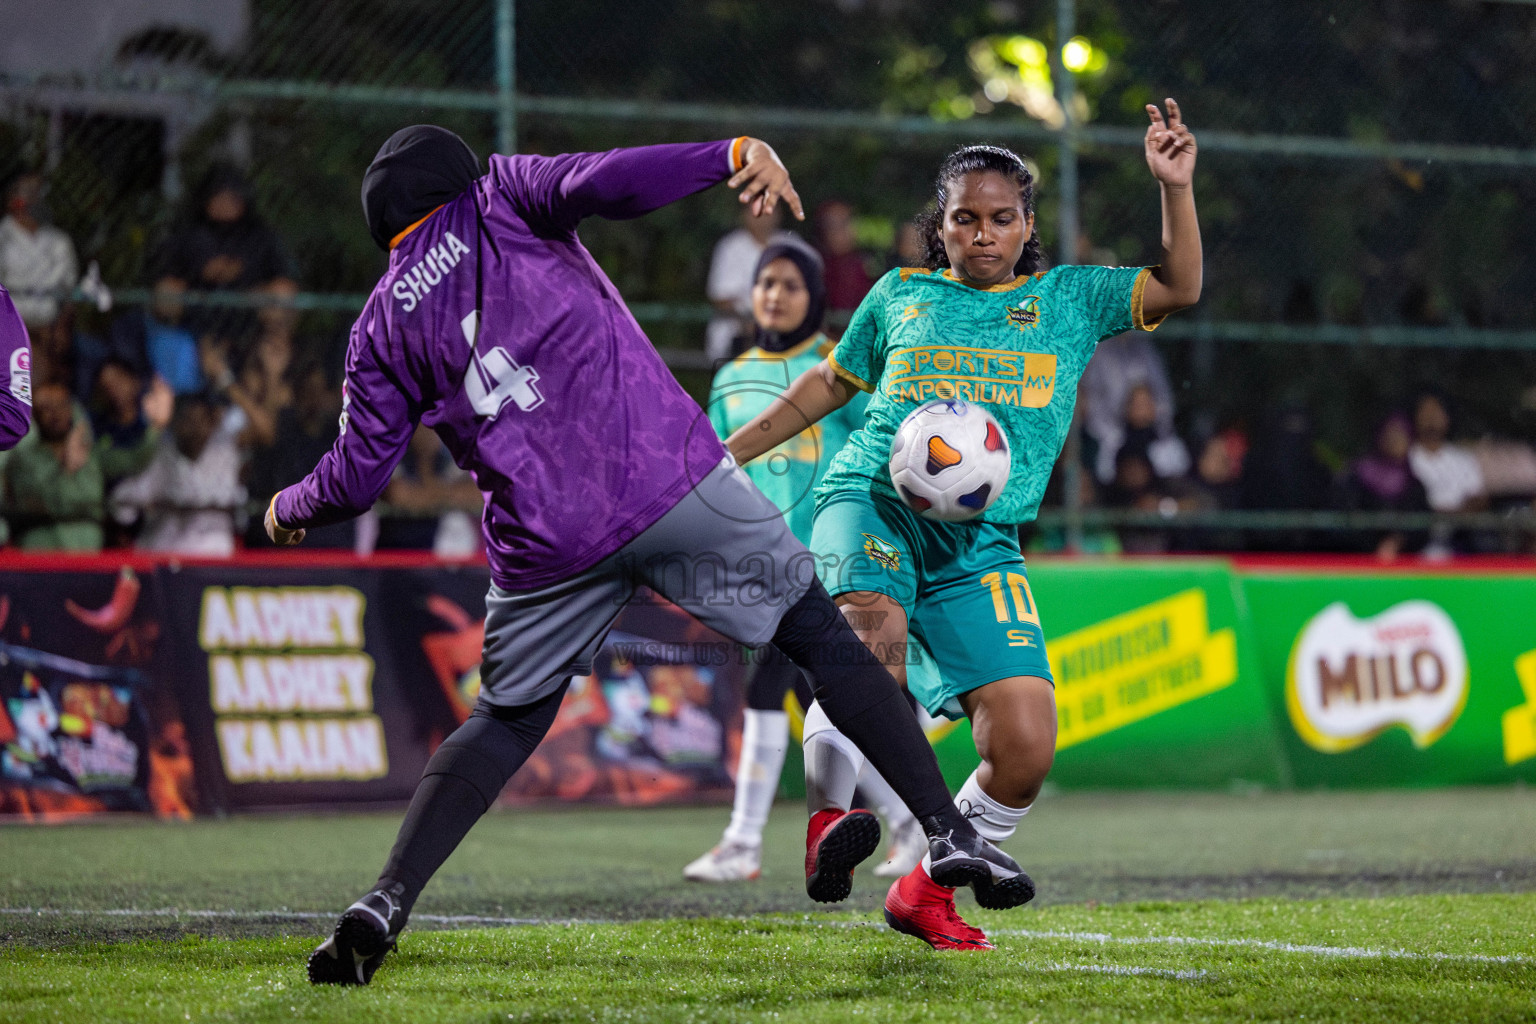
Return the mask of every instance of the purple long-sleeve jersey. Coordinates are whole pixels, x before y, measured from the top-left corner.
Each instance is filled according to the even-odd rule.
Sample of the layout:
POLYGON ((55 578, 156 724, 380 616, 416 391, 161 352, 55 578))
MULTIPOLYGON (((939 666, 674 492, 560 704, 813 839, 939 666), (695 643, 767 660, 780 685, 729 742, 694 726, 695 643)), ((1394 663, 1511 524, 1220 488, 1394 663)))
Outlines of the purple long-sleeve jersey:
POLYGON ((489 173, 414 229, 393 250, 388 268, 350 332, 341 436, 308 477, 278 494, 274 514, 285 528, 321 526, 360 514, 381 496, 419 421, 435 429, 459 465, 472 473, 487 501, 482 522, 492 579, 506 590, 543 586, 595 565, 659 519, 723 459, 726 451, 695 402, 678 385, 599 266, 577 238, 576 227, 584 217, 633 218, 724 180, 735 170, 736 147, 726 141, 555 156, 492 156, 489 173))
POLYGON ((0 450, 7 450, 15 446, 28 431, 31 419, 31 357, 27 330, 8 293, 0 286, 0 366, 5 367, 5 376, 0 391, 0 450))

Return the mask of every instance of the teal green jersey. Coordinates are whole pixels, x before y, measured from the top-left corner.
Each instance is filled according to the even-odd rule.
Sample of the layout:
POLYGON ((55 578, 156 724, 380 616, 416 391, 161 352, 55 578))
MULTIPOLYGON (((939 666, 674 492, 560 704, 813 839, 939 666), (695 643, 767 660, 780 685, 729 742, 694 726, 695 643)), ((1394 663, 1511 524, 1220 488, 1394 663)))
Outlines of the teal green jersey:
POLYGON ((833 460, 817 491, 818 500, 841 489, 865 490, 897 498, 889 478, 888 463, 894 434, 910 412, 934 400, 959 398, 981 405, 997 418, 1010 442, 1012 463, 1008 486, 979 520, 1004 525, 1033 520, 1070 426, 1079 380, 1099 340, 1133 328, 1151 330, 1158 324, 1144 320, 1141 301, 1151 268, 1064 266, 985 289, 965 284, 949 272, 899 268, 883 276, 856 311, 846 333, 828 358, 844 382, 872 394, 864 423, 833 460))
MULTIPOLYGON (((759 488, 784 514, 786 525, 806 545, 811 535, 814 487, 854 430, 862 424, 869 397, 860 393, 849 404, 742 468, 759 488)), ((712 384, 708 416, 722 440, 763 412, 799 376, 821 362, 832 349, 832 341, 820 332, 791 349, 776 354, 754 346, 719 369, 712 384)))

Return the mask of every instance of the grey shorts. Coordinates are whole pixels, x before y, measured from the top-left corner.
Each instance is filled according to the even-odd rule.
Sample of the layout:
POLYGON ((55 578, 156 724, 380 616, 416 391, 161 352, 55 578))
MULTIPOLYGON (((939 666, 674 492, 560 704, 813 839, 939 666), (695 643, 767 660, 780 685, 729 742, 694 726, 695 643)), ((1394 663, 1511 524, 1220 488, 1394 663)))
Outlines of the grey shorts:
POLYGON ((780 512, 728 457, 663 517, 622 548, 588 570, 548 586, 525 591, 506 591, 492 584, 488 595, 480 699, 499 707, 515 707, 531 703, 555 691, 570 676, 587 674, 611 626, 640 585, 649 587, 714 630, 742 644, 757 647, 771 640, 785 611, 803 596, 815 578, 813 557, 785 526, 780 512))

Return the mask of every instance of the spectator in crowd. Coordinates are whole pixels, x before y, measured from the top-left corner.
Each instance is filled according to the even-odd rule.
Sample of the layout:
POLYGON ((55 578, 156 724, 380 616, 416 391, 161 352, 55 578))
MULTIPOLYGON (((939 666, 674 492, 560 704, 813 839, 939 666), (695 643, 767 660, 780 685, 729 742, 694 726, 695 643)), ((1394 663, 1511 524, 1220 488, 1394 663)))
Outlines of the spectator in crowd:
MULTIPOLYGON (((89 411, 91 428, 97 438, 110 442, 116 449, 127 450, 137 448, 152 429, 145 412, 146 385, 142 374, 133 364, 118 356, 109 356, 99 367, 90 394, 89 411)), ((156 376, 147 388, 155 394, 150 405, 168 407, 174 400, 167 383, 156 376)))
MULTIPOLYGON (((1173 488, 1156 473, 1146 445, 1137 441, 1121 445, 1114 459, 1114 475, 1103 496, 1107 507, 1142 513, 1170 516, 1180 511, 1180 503, 1173 488)), ((1167 530, 1155 527, 1137 526, 1122 526, 1119 530, 1120 547, 1124 552, 1137 554, 1164 553, 1170 549, 1171 539, 1167 530)))
MULTIPOLYGON (((181 297, 186 291, 239 292, 277 302, 297 291, 287 254, 275 232, 253 211, 250 184, 236 168, 218 164, 207 174, 197 191, 193 216, 167 239, 160 254, 156 289, 158 318, 172 325, 182 324, 192 335, 203 352, 213 348, 230 364, 239 365, 245 348, 256 333, 260 319, 248 309, 209 307, 182 312, 181 297)), ((184 350, 174 354, 177 369, 187 370, 184 350)))
MULTIPOLYGON (((292 404, 277 411, 272 443, 258 446, 251 465, 250 482, 252 491, 262 494, 272 493, 302 478, 335 445, 340 429, 339 418, 343 409, 341 387, 320 357, 310 355, 290 366, 284 388, 292 397, 292 404)), ((316 529, 307 536, 306 544, 329 548, 355 549, 359 525, 354 520, 316 529)), ((248 536, 249 546, 271 546, 260 523, 252 521, 248 536)))
POLYGON ((1161 356, 1145 332, 1131 332, 1101 341, 1079 384, 1080 400, 1086 403, 1085 432, 1097 447, 1095 474, 1101 483, 1108 484, 1115 476, 1115 456, 1132 431, 1145 440, 1146 452, 1159 475, 1168 479, 1184 475, 1191 469, 1189 452, 1174 430, 1175 407, 1173 393, 1161 356))
POLYGON ((379 548, 431 549, 438 557, 470 557, 480 550, 478 517, 483 508, 483 496, 471 476, 456 465, 435 432, 425 427, 418 427, 412 438, 408 453, 397 469, 384 494, 384 499, 405 515, 381 522, 379 548))
MULTIPOLYGON (((1433 511, 1449 513, 1479 511, 1487 507, 1487 496, 1481 467, 1475 456, 1464 447, 1449 442, 1452 423, 1446 400, 1437 393, 1425 391, 1414 405, 1414 441, 1408 452, 1408 461, 1413 474, 1423 486, 1429 506, 1433 511)), ((1454 532, 1441 524, 1433 529, 1424 553, 1428 557, 1445 557, 1453 553, 1454 532)))
MULTIPOLYGON (((1192 477, 1185 481, 1181 511, 1213 512, 1240 508, 1241 504, 1242 453, 1246 451, 1246 439, 1235 427, 1207 437, 1199 446, 1192 477)), ((1183 531, 1174 543, 1179 550, 1206 552, 1243 550, 1244 538, 1240 530, 1197 527, 1183 531)))
POLYGON ((199 393, 208 386, 202 372, 197 338, 189 327, 183 297, 186 290, 185 282, 171 278, 163 278, 155 283, 150 304, 146 309, 126 312, 115 319, 112 328, 115 343, 119 350, 136 347, 143 351, 145 359, 156 375, 167 381, 175 395, 199 393))
POLYGON ((294 402, 294 392, 286 372, 292 367, 293 345, 291 337, 284 332, 273 333, 264 331, 262 337, 241 358, 241 371, 237 374, 231 367, 232 354, 229 347, 221 344, 204 345, 199 349, 201 377, 208 382, 206 390, 231 405, 230 412, 242 448, 271 446, 277 442, 280 414, 294 402))
MULTIPOLYGON (((1345 506, 1352 510, 1375 512, 1422 512, 1430 510, 1425 490, 1414 474, 1409 462, 1412 429, 1408 416, 1395 412, 1383 420, 1376 433, 1374 450, 1351 465, 1343 484, 1345 506)), ((1422 531, 1394 531, 1383 534, 1372 533, 1365 546, 1383 560, 1390 561, 1403 552, 1422 547, 1426 540, 1422 531)))
POLYGON ((1414 439, 1407 456, 1414 475, 1423 486, 1430 508, 1440 512, 1476 511, 1486 506, 1483 476, 1477 459, 1464 447, 1449 442, 1451 420, 1445 400, 1437 394, 1425 393, 1416 401, 1414 417, 1414 439))
POLYGON ((873 286, 863 254, 858 249, 852 207, 844 201, 834 199, 822 203, 816 211, 815 224, 818 250, 825 265, 827 310, 850 312, 856 308, 873 286))
POLYGON ((742 351, 753 335, 754 327, 751 316, 751 297, 757 261, 769 242, 786 233, 779 230, 781 213, 776 203, 771 210, 756 217, 748 206, 742 209, 740 226, 722 237, 713 250, 706 292, 716 312, 706 328, 706 355, 716 363, 742 351))
POLYGON ((12 452, 4 468, 5 505, 14 544, 26 550, 98 551, 102 548, 106 493, 110 481, 141 471, 154 458, 163 428, 171 418, 171 397, 168 387, 151 387, 140 402, 146 428, 135 442, 120 444, 111 432, 95 441, 85 413, 62 384, 54 383, 35 388, 33 399, 34 427, 12 452))
POLYGON ((0 286, 7 288, 30 336, 35 384, 68 381, 69 308, 65 299, 79 278, 75 245, 66 233, 51 224, 46 201, 46 182, 41 174, 28 172, 15 178, 5 192, 5 216, 0 221, 0 286))
POLYGON ((121 482, 112 493, 113 512, 120 521, 139 515, 144 523, 136 545, 143 550, 206 557, 228 557, 235 552, 235 516, 242 511, 247 491, 240 483, 241 453, 221 407, 210 395, 194 394, 177 397, 169 436, 162 438, 152 462, 142 473, 121 482))
POLYGON ((926 250, 920 226, 914 220, 901 222, 897 229, 892 252, 888 261, 888 269, 899 267, 922 267, 926 259, 926 250))
MULTIPOLYGON (((1258 431, 1244 460, 1241 478, 1242 507, 1253 510, 1322 510, 1330 506, 1331 474, 1318 457, 1311 415, 1298 397, 1286 400, 1266 417, 1263 427, 1258 431)), ((1303 551, 1322 550, 1324 539, 1311 530, 1293 529, 1276 531, 1257 531, 1250 535, 1250 545, 1257 550, 1303 551)))

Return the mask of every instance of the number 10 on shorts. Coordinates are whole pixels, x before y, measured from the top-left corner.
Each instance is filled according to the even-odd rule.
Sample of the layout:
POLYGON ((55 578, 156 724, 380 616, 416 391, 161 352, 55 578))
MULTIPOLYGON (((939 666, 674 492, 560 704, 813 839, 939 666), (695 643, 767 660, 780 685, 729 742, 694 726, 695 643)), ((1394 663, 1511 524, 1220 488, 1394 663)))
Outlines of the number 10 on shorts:
POLYGON ((1007 572, 1007 586, 1005 591, 1002 573, 992 572, 980 577, 980 583, 989 588, 997 622, 1005 623, 1012 621, 1032 624, 1039 628, 1039 619, 1027 578, 1019 573, 1007 572), (1009 617, 1008 596, 1011 596, 1015 617, 1009 617))

